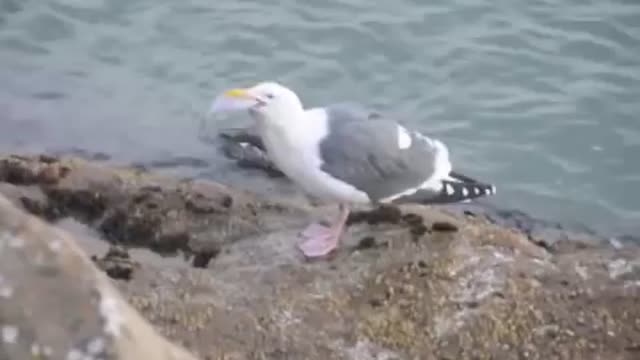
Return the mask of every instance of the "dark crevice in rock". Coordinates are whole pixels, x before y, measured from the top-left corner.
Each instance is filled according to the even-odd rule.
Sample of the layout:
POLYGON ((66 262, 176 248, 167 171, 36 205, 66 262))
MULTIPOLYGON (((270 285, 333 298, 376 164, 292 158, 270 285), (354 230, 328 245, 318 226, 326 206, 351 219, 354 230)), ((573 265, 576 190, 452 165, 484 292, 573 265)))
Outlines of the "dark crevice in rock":
POLYGON ((140 264, 132 260, 126 248, 118 246, 111 246, 103 257, 99 258, 95 255, 91 257, 97 267, 104 271, 109 276, 114 279, 130 281, 135 270, 135 269, 140 267, 140 264))
POLYGON ((103 215, 108 206, 108 202, 101 193, 95 192, 88 190, 48 188, 43 188, 49 199, 49 204, 53 205, 47 209, 46 214, 49 219, 56 219, 72 215, 80 220, 84 222, 91 223, 103 215))
POLYGON ((176 157, 159 160, 156 160, 144 163, 136 163, 132 166, 147 168, 156 168, 154 169, 169 168, 184 166, 194 168, 203 168, 211 166, 207 160, 193 157, 180 156, 182 157, 176 157))
POLYGON ((365 237, 360 240, 355 248, 357 250, 364 250, 374 248, 379 245, 376 242, 376 241, 375 237, 371 236, 366 236, 368 237, 365 237))
POLYGON ((209 262, 219 254, 219 249, 214 249, 216 250, 205 251, 201 251, 194 254, 192 262, 192 266, 195 268, 207 268, 209 264, 209 262))
POLYGON ((67 157, 74 157, 90 161, 106 161, 111 160, 111 156, 105 153, 101 152, 96 152, 83 149, 75 147, 71 147, 71 148, 60 150, 53 152, 53 156, 60 157, 66 156, 67 157))
POLYGON ((359 211, 351 211, 347 220, 347 225, 351 225, 363 222, 373 225, 385 223, 392 224, 398 224, 402 218, 402 214, 399 208, 394 206, 380 206, 371 210, 359 211))
POLYGON ((424 219, 419 215, 412 213, 403 214, 398 207, 389 205, 382 205, 369 210, 353 211, 351 212, 347 221, 347 225, 353 225, 359 223, 366 223, 370 225, 385 224, 404 224, 408 227, 409 231, 412 235, 413 240, 416 241, 425 234, 430 233, 430 229, 424 224, 424 219))
POLYGON ((458 230, 458 226, 450 222, 441 221, 437 221, 432 224, 432 230, 438 232, 457 232, 458 230))

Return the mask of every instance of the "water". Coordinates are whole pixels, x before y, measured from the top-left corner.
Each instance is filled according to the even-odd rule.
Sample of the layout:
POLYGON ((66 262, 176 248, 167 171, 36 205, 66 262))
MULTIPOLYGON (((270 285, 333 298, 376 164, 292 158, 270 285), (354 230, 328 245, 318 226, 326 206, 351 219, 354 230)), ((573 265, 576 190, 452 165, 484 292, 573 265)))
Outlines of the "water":
MULTIPOLYGON (((205 175, 238 185, 252 184, 208 145, 198 140, 199 124, 212 98, 222 89, 267 79, 280 81, 297 90, 308 106, 344 100, 360 101, 401 117, 413 126, 450 144, 454 165, 472 176, 496 182, 500 193, 490 201, 523 210, 546 219, 586 223, 605 232, 640 227, 640 29, 640 3, 636 0, 502 0, 455 0, 374 2, 362 0, 328 0, 323 2, 215 0, 0 0, 0 151, 53 151, 72 147, 105 153, 120 161, 153 161, 176 155, 212 159, 210 169, 182 168, 177 172, 205 175)), ((245 117, 217 122, 212 128, 244 124, 245 117)))

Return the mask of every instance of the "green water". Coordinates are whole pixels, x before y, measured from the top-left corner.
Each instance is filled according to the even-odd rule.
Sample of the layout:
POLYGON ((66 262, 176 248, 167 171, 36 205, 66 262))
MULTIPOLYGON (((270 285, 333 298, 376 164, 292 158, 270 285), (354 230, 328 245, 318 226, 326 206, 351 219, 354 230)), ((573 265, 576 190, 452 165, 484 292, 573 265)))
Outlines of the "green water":
MULTIPOLYGON (((0 151, 50 151, 73 147, 106 153, 118 161, 151 161, 170 156, 193 156, 212 161, 208 169, 180 168, 179 173, 209 176, 222 181, 254 187, 257 182, 234 170, 211 146, 198 140, 200 122, 213 96, 222 89, 269 79, 280 81, 297 90, 308 106, 346 100, 362 102, 395 115, 422 131, 446 141, 457 169, 498 185, 498 195, 489 201, 522 210, 547 219, 583 222, 604 231, 640 229, 640 0, 521 0, 373 1, 353 0, 299 1, 185 0, 0 0, 0 151)), ((210 131, 247 120, 241 117, 212 124, 210 131)), ((262 179, 257 191, 271 185, 262 179)))

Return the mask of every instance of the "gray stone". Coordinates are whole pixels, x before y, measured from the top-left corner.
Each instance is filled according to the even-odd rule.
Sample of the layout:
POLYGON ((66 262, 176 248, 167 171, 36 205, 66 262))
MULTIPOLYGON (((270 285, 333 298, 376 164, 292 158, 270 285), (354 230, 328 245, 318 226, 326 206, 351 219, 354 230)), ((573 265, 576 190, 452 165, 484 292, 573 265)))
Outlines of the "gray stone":
POLYGON ((183 349, 169 342, 156 332, 146 320, 125 301, 108 277, 98 270, 68 234, 24 213, 12 205, 4 196, 0 195, 0 358, 5 359, 183 359, 195 359, 183 349))

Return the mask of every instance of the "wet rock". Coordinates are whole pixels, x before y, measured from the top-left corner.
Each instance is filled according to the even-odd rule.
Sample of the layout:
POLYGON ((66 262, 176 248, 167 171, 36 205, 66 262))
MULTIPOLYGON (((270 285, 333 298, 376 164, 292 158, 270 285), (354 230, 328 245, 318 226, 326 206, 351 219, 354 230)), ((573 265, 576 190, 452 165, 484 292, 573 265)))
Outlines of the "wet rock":
POLYGON ((417 214, 413 213, 409 213, 402 216, 402 220, 409 225, 412 226, 422 225, 424 221, 422 217, 417 214))
POLYGON ((458 231, 458 227, 453 223, 449 222, 443 222, 437 221, 439 222, 434 222, 432 225, 432 229, 433 231, 442 232, 454 232, 458 231))
POLYGON ((372 236, 368 236, 361 239, 356 247, 357 250, 363 250, 375 247, 376 245, 376 241, 374 237, 372 236))
POLYGON ((416 239, 420 237, 429 231, 429 229, 423 224, 416 224, 418 225, 411 226, 410 231, 411 233, 416 239))
POLYGON ((80 158, 85 160, 94 161, 107 161, 112 158, 107 154, 102 152, 94 152, 79 148, 75 147, 70 148, 61 150, 54 153, 50 158, 63 157, 73 157, 80 158))
POLYGON ((114 279, 127 280, 131 279, 135 269, 140 267, 140 263, 134 262, 125 248, 118 246, 111 246, 105 255, 101 259, 93 255, 91 258, 97 266, 97 267, 106 272, 107 275, 114 279))
POLYGON ((0 193, 5 195, 14 205, 23 207, 32 213, 40 216, 44 215, 47 208, 47 197, 39 188, 27 186, 27 187, 18 186, 8 183, 0 183, 0 193))
POLYGON ((246 192, 236 191, 218 184, 197 181, 173 179, 140 172, 133 168, 114 168, 73 158, 58 159, 39 156, 14 156, 0 157, 0 190, 26 210, 52 221, 68 217, 73 217, 96 228, 107 239, 115 244, 146 247, 164 254, 182 251, 194 254, 223 248, 225 242, 233 241, 251 234, 256 234, 278 223, 268 221, 269 214, 280 215, 283 208, 296 222, 296 210, 291 206, 283 207, 272 201, 258 198, 246 192), (63 172, 55 171, 45 176, 42 169, 52 168, 67 169, 63 172), (258 218, 255 208, 258 203, 264 210, 258 218))
POLYGON ((378 297, 375 297, 370 300, 370 305, 373 307, 380 307, 384 305, 385 301, 385 300, 378 297))
POLYGON ((27 185, 36 184, 42 182, 40 176, 43 171, 49 164, 37 162, 38 166, 30 167, 17 166, 26 158, 17 156, 11 156, 0 160, 0 180, 7 183, 17 185, 27 185))
POLYGON ((214 250, 212 251, 203 251, 199 252, 194 255, 192 263, 193 267, 198 268, 207 268, 209 263, 213 257, 214 258, 220 252, 215 250, 214 250))
POLYGON ((383 205, 369 210, 351 211, 347 220, 348 225, 356 224, 361 222, 365 222, 371 225, 384 223, 393 224, 397 224, 402 218, 402 212, 397 206, 389 206, 383 205))
POLYGON ((158 169, 163 168, 178 167, 183 166, 195 168, 202 168, 206 167, 210 165, 207 160, 193 157, 174 157, 170 158, 166 158, 161 160, 157 160, 146 163, 141 163, 133 164, 133 166, 158 169))
POLYGON ((182 348, 171 343, 160 335, 132 308, 103 274, 97 270, 66 233, 19 211, 7 199, 0 195, 0 354, 3 359, 76 359, 93 358, 129 359, 142 358, 196 360, 182 348))
MULTIPOLYGON (((567 251, 571 251, 575 247, 582 247, 596 245, 607 241, 610 237, 596 232, 581 224, 563 224, 556 222, 538 219, 531 216, 520 210, 514 209, 506 209, 500 208, 487 202, 480 202, 473 204, 457 204, 452 206, 448 206, 448 209, 455 213, 462 213, 471 217, 481 217, 487 219, 497 225, 518 230, 527 236, 531 242, 552 252, 567 251), (565 247, 569 244, 569 248, 565 247)), ((626 241, 625 235, 620 235, 621 242, 628 243, 633 243, 633 241, 626 241)))

